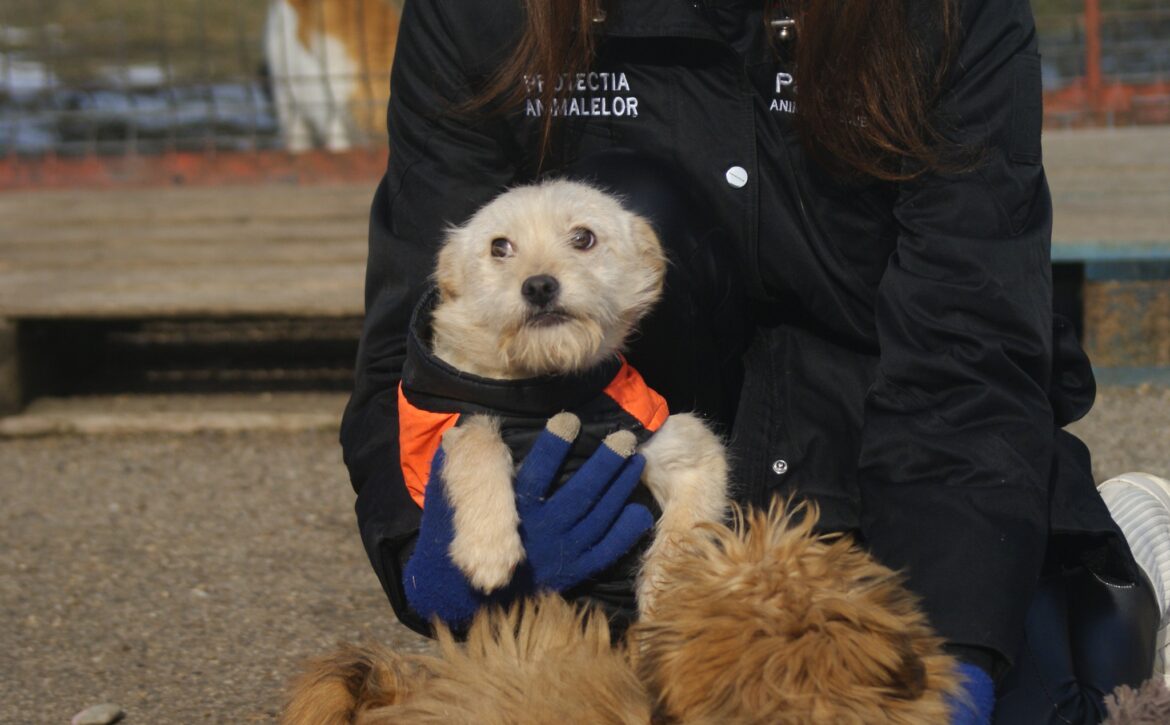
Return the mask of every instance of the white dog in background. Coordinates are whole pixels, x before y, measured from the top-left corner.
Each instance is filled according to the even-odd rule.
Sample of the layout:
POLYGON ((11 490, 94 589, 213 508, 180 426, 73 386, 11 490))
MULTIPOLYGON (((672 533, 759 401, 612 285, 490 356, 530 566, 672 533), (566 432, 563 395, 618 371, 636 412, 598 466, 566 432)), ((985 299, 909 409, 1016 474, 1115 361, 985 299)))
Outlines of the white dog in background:
POLYGON ((281 132, 287 151, 302 152, 321 145, 331 151, 342 151, 361 144, 385 142, 385 114, 389 96, 389 76, 399 23, 399 3, 388 0, 274 0, 270 5, 264 33, 264 50, 271 78, 273 96, 281 132))
MULTIPOLYGON (((554 181, 513 189, 486 205, 461 227, 452 230, 439 253, 436 274, 440 297, 433 314, 433 354, 459 370, 485 378, 512 379, 585 371, 613 357, 661 294, 666 266, 660 242, 647 221, 624 208, 615 198, 580 182, 554 181)), ((442 445, 447 458, 442 472, 454 513, 455 533, 450 556, 476 586, 488 592, 506 584, 525 555, 519 535, 514 503, 512 455, 501 437, 496 416, 479 414, 446 432, 442 445)), ((663 511, 638 579, 638 608, 645 616, 660 585, 658 567, 674 542, 702 522, 720 522, 726 513, 728 467, 722 442, 696 415, 686 413, 671 415, 640 449, 646 460, 643 481, 663 511)), ((634 435, 626 430, 606 438, 610 447, 635 447, 634 435)), ((550 428, 578 425, 571 414, 564 413, 550 421, 550 428)))

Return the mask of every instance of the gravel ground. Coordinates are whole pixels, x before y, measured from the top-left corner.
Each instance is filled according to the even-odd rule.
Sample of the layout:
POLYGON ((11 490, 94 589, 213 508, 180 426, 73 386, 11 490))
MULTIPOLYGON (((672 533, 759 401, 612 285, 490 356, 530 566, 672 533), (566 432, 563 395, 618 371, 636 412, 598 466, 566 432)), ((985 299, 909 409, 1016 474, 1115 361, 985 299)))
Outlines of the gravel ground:
POLYGON ((324 651, 340 640, 375 639, 415 650, 426 644, 396 622, 362 550, 353 519, 351 494, 334 433, 257 433, 177 436, 61 437, 0 441, 0 488, 4 499, 0 524, 0 723, 63 723, 87 705, 111 701, 126 709, 126 723, 269 722, 276 718, 283 686, 301 658, 324 651))
POLYGON ((1128 471, 1144 471, 1170 478, 1170 386, 1145 384, 1137 387, 1105 387, 1099 390, 1096 404, 1085 419, 1074 424, 1069 428, 1087 444, 1093 455, 1094 475, 1098 482, 1128 471))
MULTIPOLYGON (((324 651, 340 640, 379 640, 411 651, 427 647, 425 641, 397 625, 361 549, 352 516, 352 498, 333 433, 242 432, 183 435, 58 436, 0 441, 0 488, 4 498, 0 522, 0 723, 62 723, 88 705, 114 701, 127 711, 126 723, 269 722, 277 715, 283 686, 301 658, 324 651)), ((1095 452, 1098 478, 1137 468, 1170 474, 1170 387, 1103 388, 1096 410, 1075 428, 1095 452)))

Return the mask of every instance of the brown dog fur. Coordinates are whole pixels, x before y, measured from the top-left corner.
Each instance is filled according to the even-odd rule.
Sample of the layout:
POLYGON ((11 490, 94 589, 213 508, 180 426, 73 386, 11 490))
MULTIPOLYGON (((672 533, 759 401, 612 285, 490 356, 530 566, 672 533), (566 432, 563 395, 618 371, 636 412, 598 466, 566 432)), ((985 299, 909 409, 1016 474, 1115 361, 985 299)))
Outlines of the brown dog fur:
POLYGON ((334 655, 311 662, 307 671, 297 682, 282 721, 286 725, 356 724, 360 725, 427 724, 589 723, 630 725, 650 723, 651 703, 621 648, 613 648, 606 619, 599 611, 581 611, 553 594, 522 602, 505 611, 496 609, 479 613, 470 627, 467 642, 459 645, 444 626, 437 626, 439 656, 401 656, 380 648, 346 648, 334 655))
POLYGON ((552 594, 510 610, 478 614, 463 646, 440 626, 438 657, 399 656, 381 649, 349 650, 319 661, 299 682, 284 720, 287 725, 354 722, 369 725, 388 723, 758 723, 947 723, 946 695, 959 691, 954 659, 947 656, 897 574, 879 564, 845 537, 813 535, 816 509, 775 505, 768 511, 737 515, 733 526, 703 525, 664 556, 660 569, 666 589, 650 619, 638 623, 630 633, 631 650, 613 649, 601 613, 581 613, 552 594))
POLYGON ((365 720, 365 714, 373 709, 385 708, 407 700, 417 691, 425 689, 432 676, 433 658, 401 655, 380 645, 360 645, 345 644, 333 653, 306 662, 303 673, 293 682, 290 696, 281 722, 305 725, 342 725, 365 720))
POLYGON ((954 665, 896 573, 878 563, 844 536, 815 536, 816 507, 788 508, 776 502, 768 512, 737 513, 734 527, 704 525, 661 564, 661 574, 669 584, 669 595, 660 597, 653 619, 639 623, 630 635, 638 673, 654 695, 659 715, 669 720, 690 723, 942 723, 948 720, 944 694, 958 690, 954 665))

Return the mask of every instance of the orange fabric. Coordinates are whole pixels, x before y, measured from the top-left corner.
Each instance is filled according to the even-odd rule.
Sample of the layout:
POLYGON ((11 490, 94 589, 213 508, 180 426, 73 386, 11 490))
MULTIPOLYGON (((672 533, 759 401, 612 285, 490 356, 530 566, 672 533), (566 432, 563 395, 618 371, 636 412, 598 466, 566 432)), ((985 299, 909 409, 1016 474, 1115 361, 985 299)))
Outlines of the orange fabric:
POLYGON ((399 383, 398 392, 399 436, 400 463, 407 489, 411 497, 419 507, 423 508, 426 488, 434 455, 440 446, 443 433, 455 425, 460 413, 443 413, 427 411, 417 408, 407 400, 399 383))
MULTIPOLYGON (((425 493, 433 459, 441 443, 442 435, 457 423, 461 414, 426 411, 410 404, 399 383, 398 396, 400 462, 406 486, 411 497, 420 508, 424 507, 425 493)), ((639 373, 623 359, 623 365, 604 391, 616 404, 637 420, 649 431, 655 432, 670 415, 665 399, 649 387, 639 373)))
POLYGON ((623 358, 622 366, 617 374, 603 392, 610 397, 623 409, 641 423, 647 430, 654 432, 664 423, 669 414, 667 403, 663 397, 649 387, 639 373, 623 358))

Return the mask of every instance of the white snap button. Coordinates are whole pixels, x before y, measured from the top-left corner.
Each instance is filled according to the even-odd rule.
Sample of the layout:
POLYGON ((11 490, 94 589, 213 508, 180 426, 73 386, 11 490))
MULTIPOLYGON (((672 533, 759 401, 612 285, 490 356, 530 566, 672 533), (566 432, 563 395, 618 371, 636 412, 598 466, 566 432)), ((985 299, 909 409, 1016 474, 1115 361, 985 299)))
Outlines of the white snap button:
POLYGON ((773 472, 778 475, 783 475, 787 473, 789 467, 787 462, 782 459, 778 459, 772 463, 772 468, 773 472))
POLYGON ((742 166, 732 166, 726 171, 725 176, 727 183, 734 188, 742 188, 748 183, 748 172, 742 166))

